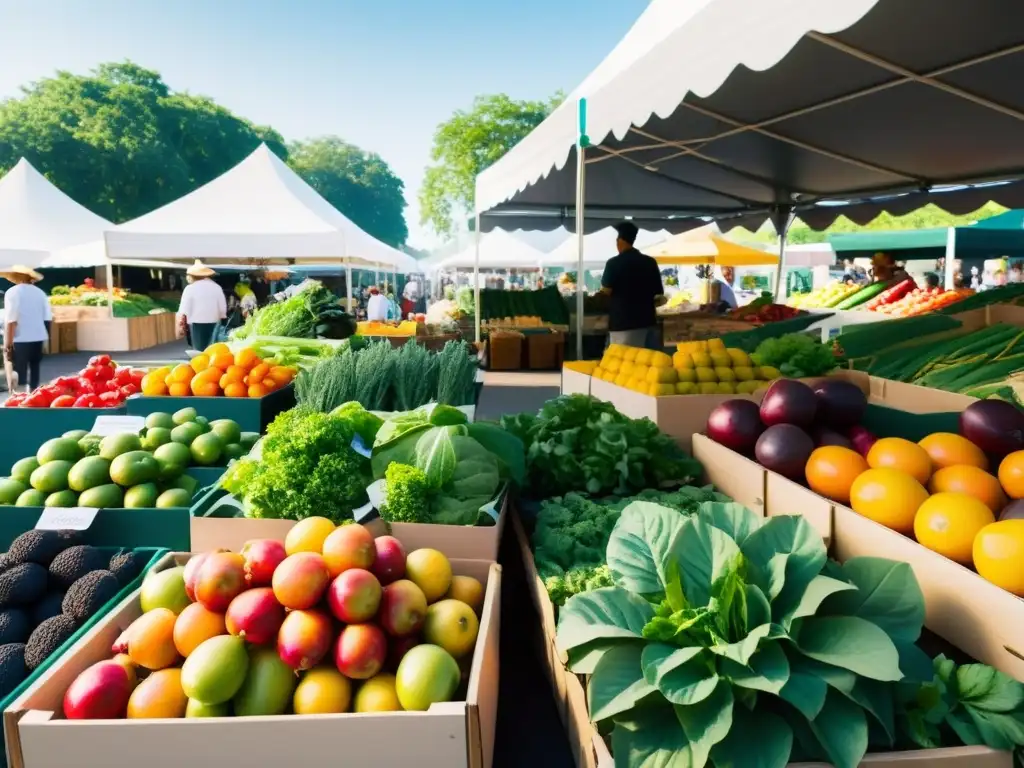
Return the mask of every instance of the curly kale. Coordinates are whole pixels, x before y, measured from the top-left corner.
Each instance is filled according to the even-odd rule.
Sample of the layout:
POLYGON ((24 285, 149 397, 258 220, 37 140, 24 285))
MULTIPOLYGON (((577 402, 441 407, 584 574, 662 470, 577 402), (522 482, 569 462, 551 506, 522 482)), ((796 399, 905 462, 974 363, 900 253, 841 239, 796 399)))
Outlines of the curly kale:
POLYGON ((430 489, 428 479, 425 473, 417 467, 393 462, 388 467, 385 473, 386 501, 380 511, 381 518, 390 523, 398 522, 409 523, 428 523, 433 522, 430 516, 430 489))
POLYGON ((555 605, 560 606, 573 595, 600 588, 614 586, 607 564, 595 567, 583 567, 574 569, 559 576, 550 576, 545 579, 545 586, 551 600, 555 605))

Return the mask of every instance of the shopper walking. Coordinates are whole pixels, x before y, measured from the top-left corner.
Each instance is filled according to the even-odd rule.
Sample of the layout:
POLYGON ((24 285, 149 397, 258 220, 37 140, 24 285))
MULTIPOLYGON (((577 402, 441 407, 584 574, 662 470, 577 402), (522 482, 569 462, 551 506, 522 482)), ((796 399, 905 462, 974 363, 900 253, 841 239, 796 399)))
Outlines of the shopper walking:
POLYGON ((184 336, 187 328, 192 348, 201 352, 210 346, 213 342, 218 324, 227 319, 227 303, 222 288, 211 278, 215 276, 215 271, 197 260, 186 272, 188 284, 183 291, 179 307, 179 335, 184 336))
POLYGON ((33 283, 42 280, 41 274, 27 267, 18 265, 0 272, 0 276, 14 284, 4 295, 4 353, 6 360, 11 363, 16 381, 9 382, 9 388, 13 392, 16 386, 25 386, 30 391, 40 386, 40 368, 44 344, 49 338, 49 330, 52 319, 52 312, 47 295, 33 283))

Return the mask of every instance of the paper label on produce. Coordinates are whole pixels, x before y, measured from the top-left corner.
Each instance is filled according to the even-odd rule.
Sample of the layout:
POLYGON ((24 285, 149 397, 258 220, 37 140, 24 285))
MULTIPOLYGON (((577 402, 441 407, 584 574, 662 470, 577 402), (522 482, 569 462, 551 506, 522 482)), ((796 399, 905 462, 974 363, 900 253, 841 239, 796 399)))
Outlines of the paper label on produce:
POLYGON ((36 530, 72 530, 83 531, 89 528, 97 516, 99 509, 78 507, 70 508, 56 508, 46 507, 43 511, 35 525, 36 530))
POLYGON ((372 450, 366 446, 362 438, 359 434, 356 434, 351 441, 351 448, 357 453, 367 458, 372 457, 372 450))
POLYGON ((372 503, 368 503, 365 505, 353 510, 353 518, 356 523, 364 524, 370 521, 376 517, 376 509, 372 503))
POLYGON ((105 415, 97 417, 91 430, 92 434, 102 437, 124 433, 139 434, 145 427, 145 418, 141 416, 116 415, 118 416, 105 415))
POLYGON ((484 375, 483 370, 477 369, 475 376, 475 383, 484 383, 484 375))
POLYGON ((386 481, 383 479, 379 479, 366 488, 370 504, 374 506, 376 509, 380 509, 386 502, 387 497, 386 492, 386 481))

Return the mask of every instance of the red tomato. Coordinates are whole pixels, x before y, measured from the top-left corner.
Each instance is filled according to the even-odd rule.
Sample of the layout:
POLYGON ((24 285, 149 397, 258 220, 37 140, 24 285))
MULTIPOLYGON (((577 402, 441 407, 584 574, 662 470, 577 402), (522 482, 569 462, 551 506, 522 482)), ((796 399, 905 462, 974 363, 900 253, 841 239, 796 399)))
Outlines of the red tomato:
POLYGON ((121 392, 115 390, 103 393, 98 396, 98 400, 101 407, 109 407, 119 405, 122 400, 121 392))
POLYGON ((119 386, 122 386, 131 383, 132 379, 132 373, 130 369, 126 368, 119 368, 115 370, 114 381, 116 381, 119 386))
POLYGON ((45 408, 49 407, 51 399, 41 392, 33 392, 22 402, 22 407, 39 408, 45 408))
POLYGON ((89 367, 98 366, 109 366, 111 362, 111 359, 109 355, 104 354, 102 355, 98 355, 91 358, 88 363, 89 367))
POLYGON ((53 400, 50 405, 51 408, 68 408, 73 407, 76 400, 75 396, 67 395, 61 395, 53 400))
POLYGON ((75 400, 73 407, 78 408, 85 408, 92 407, 92 403, 96 401, 96 395, 90 394, 83 394, 75 400))
POLYGON ((140 392, 141 390, 137 384, 133 383, 130 383, 118 388, 122 398, 126 399, 131 396, 140 392))
POLYGON ((95 394, 97 382, 81 376, 78 380, 78 386, 77 390, 79 394, 85 395, 90 394, 95 394))
POLYGON ((100 369, 96 367, 87 367, 79 372, 80 379, 94 382, 100 380, 100 369))
POLYGON ((25 399, 27 399, 27 394, 21 393, 10 396, 4 403, 5 407, 21 407, 25 399))
POLYGON ((116 373, 114 368, 108 365, 106 366, 98 367, 93 370, 97 370, 97 378, 102 381, 109 381, 114 379, 116 373))

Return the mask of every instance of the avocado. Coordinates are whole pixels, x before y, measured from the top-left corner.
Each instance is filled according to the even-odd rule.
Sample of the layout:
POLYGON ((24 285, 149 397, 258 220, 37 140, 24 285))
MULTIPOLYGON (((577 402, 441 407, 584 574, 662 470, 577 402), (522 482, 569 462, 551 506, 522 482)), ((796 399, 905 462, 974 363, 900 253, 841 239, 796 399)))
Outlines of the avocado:
POLYGON ((69 616, 61 614, 45 620, 32 632, 26 644, 24 653, 25 667, 32 672, 44 662, 74 634, 78 627, 78 622, 69 616))
POLYGON ((171 481, 163 490, 167 490, 177 488, 187 491, 191 498, 198 489, 199 485, 198 480, 190 475, 184 474, 171 481))
POLYGON ((158 427, 147 429, 142 439, 142 449, 150 451, 154 451, 160 446, 171 442, 171 430, 166 428, 158 427))
POLYGON ((158 495, 158 490, 155 483, 149 482, 133 486, 126 491, 124 495, 124 508, 151 508, 155 506, 158 495))
POLYGON ((86 430, 69 430, 62 435, 62 437, 79 442, 90 433, 86 430))
POLYGON ((210 430, 219 436, 224 444, 238 443, 241 439, 242 432, 237 422, 229 419, 219 419, 210 422, 210 430))
POLYGON ((232 443, 224 446, 223 453, 223 458, 226 463, 243 458, 247 452, 245 448, 240 443, 232 443))
POLYGON ((10 505, 15 504, 19 496, 28 489, 28 486, 13 478, 0 479, 0 505, 10 505))
POLYGON ((194 423, 198 425, 201 429, 204 434, 210 431, 210 423, 209 419, 204 416, 198 416, 194 419, 194 423))
POLYGON ((29 637, 33 626, 28 615, 22 610, 15 608, 10 608, 0 612, 0 645, 12 643, 24 643, 29 637))
POLYGON ((156 505, 157 508, 187 508, 191 506, 192 496, 188 491, 180 488, 173 488, 165 491, 157 498, 156 505))
POLYGON ((193 422, 188 422, 178 426, 171 432, 171 437, 173 442, 188 446, 197 438, 204 433, 203 428, 199 425, 193 422))
POLYGON ((46 441, 37 451, 36 458, 41 466, 53 461, 61 461, 74 462, 81 458, 83 454, 77 440, 60 437, 46 441))
POLYGON ((62 603, 65 592, 59 591, 52 591, 48 593, 30 609, 31 626, 37 626, 47 619, 62 613, 62 603))
POLYGON ((74 464, 70 461, 57 459, 43 464, 32 473, 29 484, 35 489, 47 495, 53 493, 68 489, 68 476, 74 464))
POLYGON ((16 501, 14 506, 23 507, 44 507, 47 495, 40 491, 33 489, 29 489, 20 495, 16 501))
POLYGON ((191 443, 190 450, 192 458, 194 464, 201 466, 212 466, 216 464, 220 461, 223 450, 223 443, 221 439, 217 434, 212 433, 208 433, 199 436, 191 443))
POLYGON ((63 490, 51 494, 44 500, 44 506, 48 508, 70 508, 77 506, 78 494, 71 490, 63 490))
POLYGON ((11 568, 0 575, 0 607, 21 606, 30 605, 38 600, 45 594, 47 586, 47 569, 36 563, 22 563, 11 568))
POLYGON ((198 417, 198 413, 194 407, 186 407, 175 412, 172 416, 172 420, 174 424, 179 426, 186 423, 195 421, 198 417))
POLYGON ((95 508, 123 508, 123 493, 120 487, 114 484, 106 484, 89 489, 79 496, 78 504, 80 507, 95 508))
POLYGON ((139 559, 134 552, 129 551, 119 553, 111 558, 108 569, 118 580, 120 586, 126 586, 138 576, 141 566, 139 559))
POLYGON ((191 462, 191 453, 189 447, 178 442, 171 442, 156 449, 152 455, 160 467, 160 480, 171 480, 181 475, 191 462))
POLYGON ((150 452, 139 450, 121 454, 111 463, 110 476, 113 481, 122 487, 127 488, 156 480, 160 472, 160 465, 150 452))
POLYGON ((157 429, 157 428, 169 430, 173 429, 176 424, 170 414, 163 412, 153 412, 146 417, 145 423, 146 429, 157 429))
POLYGON ((120 433, 106 436, 101 440, 99 455, 109 461, 112 461, 121 455, 129 452, 141 450, 141 440, 139 435, 130 433, 120 433))
POLYGON ((0 646, 0 697, 6 697, 25 680, 28 675, 28 671, 25 664, 25 645, 19 642, 0 646))
POLYGON ((29 485, 31 473, 41 465, 36 458, 32 456, 20 460, 13 465, 11 471, 11 478, 27 486, 29 485))
POLYGON ((80 545, 69 548, 57 555, 51 563, 48 570, 51 584, 62 590, 66 590, 80 578, 91 572, 105 569, 109 562, 108 557, 103 551, 90 545, 80 545))
POLYGON ((115 576, 107 570, 96 570, 80 578, 67 590, 62 603, 62 609, 64 614, 78 621, 85 621, 99 611, 103 606, 117 595, 121 588, 115 576))
POLYGON ((242 432, 239 442, 247 451, 252 449, 258 441, 260 437, 259 432, 242 432))
POLYGON ((14 566, 22 563, 31 562, 44 566, 48 566, 57 554, 78 543, 81 537, 80 532, 72 531, 30 530, 16 537, 10 546, 6 556, 9 565, 14 566))
POLYGON ((68 482, 70 489, 80 493, 90 489, 110 482, 110 461, 99 456, 88 456, 75 463, 68 475, 68 482))

